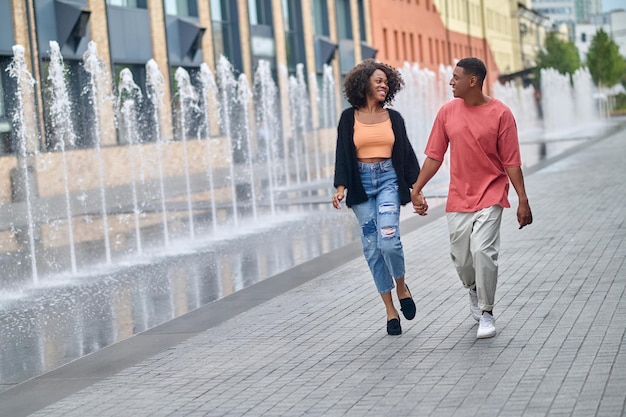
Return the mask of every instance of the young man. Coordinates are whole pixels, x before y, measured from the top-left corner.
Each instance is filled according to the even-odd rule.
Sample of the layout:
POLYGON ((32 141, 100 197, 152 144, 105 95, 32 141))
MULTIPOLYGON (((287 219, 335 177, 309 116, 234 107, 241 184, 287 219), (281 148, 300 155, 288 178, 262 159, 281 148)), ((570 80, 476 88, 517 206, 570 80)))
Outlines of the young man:
POLYGON ((457 63, 450 83, 455 98, 441 107, 435 120, 425 151, 426 157, 419 175, 412 188, 411 196, 415 212, 422 215, 427 213, 428 206, 421 192, 426 183, 433 177, 440 167, 449 144, 450 148, 450 182, 446 208, 450 239, 450 252, 453 263, 464 286, 469 289, 470 307, 473 318, 480 322, 476 338, 487 338, 495 336, 496 332, 493 309, 498 273, 498 259, 500 240, 500 227, 503 209, 510 207, 508 199, 509 181, 513 184, 519 200, 517 218, 520 229, 532 223, 532 215, 524 185, 516 124, 510 109, 500 101, 484 94, 482 88, 486 75, 486 68, 483 62, 476 58, 464 58, 457 63))

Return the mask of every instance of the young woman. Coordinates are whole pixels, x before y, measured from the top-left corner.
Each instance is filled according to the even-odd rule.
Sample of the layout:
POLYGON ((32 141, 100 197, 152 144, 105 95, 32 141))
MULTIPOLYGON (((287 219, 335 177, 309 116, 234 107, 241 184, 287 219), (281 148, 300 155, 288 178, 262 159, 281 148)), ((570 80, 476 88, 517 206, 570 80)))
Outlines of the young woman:
POLYGON ((420 169, 416 156, 407 136, 404 120, 398 111, 384 107, 391 102, 404 83, 398 71, 388 65, 369 59, 355 66, 347 75, 344 84, 344 94, 352 107, 344 110, 339 121, 335 165, 333 206, 339 210, 341 201, 345 200, 347 206, 353 210, 361 226, 361 238, 364 254, 385 307, 387 320, 387 334, 398 335, 402 333, 399 315, 394 305, 391 292, 395 285, 403 316, 409 321, 415 317, 416 307, 405 281, 405 263, 399 228, 400 206, 411 202, 410 187, 417 179, 420 169))

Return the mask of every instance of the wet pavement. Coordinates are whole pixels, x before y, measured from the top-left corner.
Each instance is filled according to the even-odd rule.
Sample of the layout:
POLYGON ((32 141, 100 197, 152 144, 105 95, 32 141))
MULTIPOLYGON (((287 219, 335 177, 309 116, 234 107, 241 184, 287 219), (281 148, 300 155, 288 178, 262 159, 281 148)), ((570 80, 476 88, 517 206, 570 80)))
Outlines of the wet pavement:
POLYGON ((109 267, 95 265, 91 274, 44 277, 38 285, 11 291, 3 291, 0 298, 0 391, 153 327, 343 246, 358 238, 358 231, 350 212, 336 213, 325 210, 283 216, 280 222, 267 222, 238 236, 193 242, 182 242, 169 248, 170 254, 161 254, 132 259, 109 267))
POLYGON ((498 291, 501 335, 490 341, 476 342, 474 323, 467 321, 466 297, 450 269, 446 246, 445 221, 436 207, 428 218, 407 217, 402 224, 409 269, 420 284, 411 285, 418 304, 418 320, 404 323, 406 333, 395 341, 385 336, 379 302, 372 289, 349 212, 320 213, 321 217, 297 221, 290 227, 271 229, 272 245, 267 244, 268 235, 235 239, 221 247, 175 255, 107 274, 95 274, 79 283, 58 282, 25 294, 6 295, 0 305, 3 310, 1 364, 5 387, 44 373, 0 394, 0 415, 25 415, 46 406, 38 415, 250 415, 445 415, 586 415, 623 415, 626 374, 624 352, 624 253, 624 215, 626 138, 623 130, 602 140, 592 136, 560 141, 558 153, 539 143, 522 145, 543 147, 546 157, 525 170, 536 222, 521 235, 512 225, 515 210, 506 210, 503 232, 503 280, 498 291), (577 210, 569 202, 582 190, 593 195, 591 210, 577 210))

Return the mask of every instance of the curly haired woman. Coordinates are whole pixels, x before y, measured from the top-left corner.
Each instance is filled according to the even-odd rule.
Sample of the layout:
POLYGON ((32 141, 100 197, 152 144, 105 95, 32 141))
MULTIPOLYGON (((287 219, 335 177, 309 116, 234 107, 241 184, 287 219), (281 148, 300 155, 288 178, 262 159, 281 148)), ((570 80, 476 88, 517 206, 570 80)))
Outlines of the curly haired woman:
POLYGON ((361 238, 364 255, 374 279, 375 284, 385 306, 387 319, 387 334, 399 336, 402 332, 399 315, 394 305, 391 291, 395 287, 404 317, 409 321, 415 317, 416 307, 405 281, 405 263, 399 228, 400 206, 411 202, 410 187, 417 179, 420 169, 416 156, 407 136, 404 120, 399 112, 386 107, 393 99, 404 83, 398 71, 387 64, 368 59, 355 66, 346 76, 344 84, 344 95, 352 107, 343 111, 339 122, 335 164, 333 206, 339 210, 341 201, 345 200, 347 206, 353 210, 361 227, 361 238))

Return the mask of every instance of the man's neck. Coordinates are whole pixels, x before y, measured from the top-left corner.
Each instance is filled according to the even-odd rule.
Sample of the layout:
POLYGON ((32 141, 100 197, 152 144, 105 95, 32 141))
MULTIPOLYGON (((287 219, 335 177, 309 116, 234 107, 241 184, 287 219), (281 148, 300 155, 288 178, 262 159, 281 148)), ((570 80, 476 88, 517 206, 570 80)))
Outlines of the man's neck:
POLYGON ((482 90, 481 92, 477 94, 471 95, 468 97, 464 98, 464 101, 466 105, 471 106, 479 106, 487 104, 491 99, 492 98, 482 93, 482 90))

